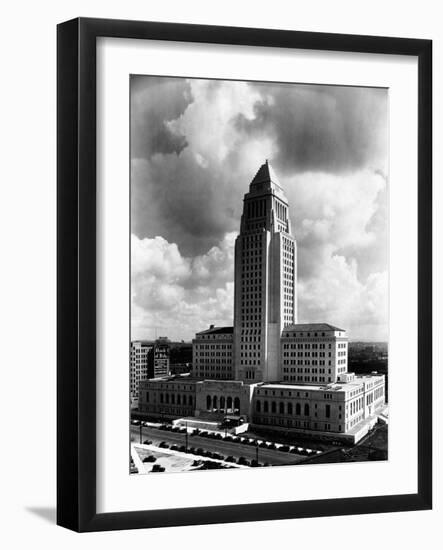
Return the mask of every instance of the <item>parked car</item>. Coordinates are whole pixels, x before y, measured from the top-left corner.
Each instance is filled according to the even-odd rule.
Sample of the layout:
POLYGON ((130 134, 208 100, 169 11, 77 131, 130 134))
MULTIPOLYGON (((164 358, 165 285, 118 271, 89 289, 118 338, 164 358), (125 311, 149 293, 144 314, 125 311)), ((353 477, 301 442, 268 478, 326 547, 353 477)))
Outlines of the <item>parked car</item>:
POLYGON ((147 439, 148 440, 146 440, 142 443, 146 445, 151 445, 152 443, 152 441, 147 439))
POLYGON ((162 441, 159 445, 160 448, 169 448, 168 442, 167 444, 165 441, 162 441))
POLYGON ((144 463, 154 462, 158 459, 152 455, 148 455, 150 456, 146 456, 143 460, 144 463))

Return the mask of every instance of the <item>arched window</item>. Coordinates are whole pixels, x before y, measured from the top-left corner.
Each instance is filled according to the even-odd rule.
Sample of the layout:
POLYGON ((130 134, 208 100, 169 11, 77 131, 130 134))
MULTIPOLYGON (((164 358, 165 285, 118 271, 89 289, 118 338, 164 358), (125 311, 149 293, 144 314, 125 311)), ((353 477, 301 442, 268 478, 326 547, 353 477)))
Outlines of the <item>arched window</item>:
POLYGON ((192 395, 189 395, 188 400, 189 407, 190 406, 194 405, 193 404, 193 399, 192 395))
POLYGON ((223 396, 221 397, 220 398, 220 409, 224 410, 225 408, 225 397, 223 396))
POLYGON ((164 398, 163 393, 160 393, 160 403, 163 403, 164 402, 164 398))
POLYGON ((171 403, 174 404, 175 404, 175 394, 171 394, 171 403))
POLYGON ((258 399, 256 402, 256 412, 260 413, 261 411, 261 403, 258 399))
POLYGON ((181 396, 179 393, 177 396, 177 405, 181 405, 181 396))
POLYGON ((211 408, 211 396, 209 395, 207 395, 206 402, 206 406, 207 410, 210 410, 211 408))
POLYGON ((227 398, 227 408, 228 410, 232 409, 232 398, 233 397, 229 396, 227 398))
POLYGON ((213 409, 217 409, 217 396, 213 396, 213 401, 212 406, 213 404, 213 409))
POLYGON ((288 403, 287 408, 287 413, 291 415, 293 414, 293 407, 292 403, 288 403))
POLYGON ((305 416, 309 416, 309 405, 307 402, 304 406, 304 414, 305 416))
POLYGON ((234 410, 240 410, 240 401, 239 397, 235 397, 234 402, 234 410))
POLYGON ((279 404, 279 414, 284 414, 284 404, 285 403, 281 402, 279 404))
POLYGON ((269 412, 269 408, 268 401, 264 401, 264 404, 263 409, 265 413, 268 413, 269 412))
POLYGON ((166 399, 166 403, 169 404, 169 394, 165 394, 166 399))
POLYGON ((296 403, 295 414, 297 415, 301 415, 301 407, 300 403, 296 403))
POLYGON ((272 413, 276 413, 276 404, 277 403, 273 402, 271 404, 271 411, 272 413))

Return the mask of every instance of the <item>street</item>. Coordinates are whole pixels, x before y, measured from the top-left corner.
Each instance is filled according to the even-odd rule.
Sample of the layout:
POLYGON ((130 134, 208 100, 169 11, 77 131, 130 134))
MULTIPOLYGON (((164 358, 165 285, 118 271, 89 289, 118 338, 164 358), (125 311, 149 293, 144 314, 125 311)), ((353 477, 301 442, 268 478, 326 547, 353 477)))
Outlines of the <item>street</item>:
MULTIPOLYGON (((213 452, 217 452, 226 456, 231 456, 238 458, 242 456, 249 460, 256 459, 256 447, 240 443, 220 440, 215 440, 197 436, 188 435, 188 448, 201 448, 213 452)), ((305 456, 270 449, 258 448, 258 461, 262 463, 267 463, 271 465, 281 465, 296 464, 305 459, 305 456)), ((142 427, 142 442, 147 439, 151 440, 154 445, 164 441, 170 444, 185 445, 186 434, 161 430, 151 427, 142 427)), ((140 426, 135 426, 131 425, 131 435, 135 442, 139 442, 140 434, 140 426)))

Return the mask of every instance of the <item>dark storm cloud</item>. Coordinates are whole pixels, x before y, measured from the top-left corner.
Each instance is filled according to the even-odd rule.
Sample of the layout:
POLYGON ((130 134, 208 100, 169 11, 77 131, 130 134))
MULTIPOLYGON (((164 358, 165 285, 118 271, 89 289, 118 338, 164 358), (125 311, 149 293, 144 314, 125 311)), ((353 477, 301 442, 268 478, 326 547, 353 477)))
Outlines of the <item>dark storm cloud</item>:
POLYGON ((168 242, 177 243, 181 252, 186 256, 193 256, 204 252, 218 243, 227 231, 238 229, 241 203, 241 195, 239 190, 235 193, 237 200, 233 200, 232 193, 218 194, 231 186, 231 180, 208 168, 200 166, 186 150, 179 156, 174 154, 154 156, 149 163, 145 160, 135 159, 132 163, 131 229, 134 234, 142 237, 149 236, 163 236, 168 242), (235 211, 230 205, 231 200, 238 205, 235 211))
POLYGON ((173 153, 179 154, 187 144, 185 136, 175 134, 168 128, 168 122, 174 120, 182 114, 192 99, 190 95, 190 90, 186 80, 132 75, 131 80, 131 158, 147 158, 156 153, 164 154, 173 153))
POLYGON ((276 165, 287 173, 311 171, 323 171, 331 173, 346 173, 371 164, 377 165, 385 156, 387 144, 387 95, 385 89, 329 86, 292 85, 284 84, 274 85, 254 83, 250 86, 261 91, 263 99, 255 104, 254 111, 255 117, 251 120, 239 113, 236 122, 237 128, 249 135, 274 135, 278 146, 278 153, 274 160, 276 165))

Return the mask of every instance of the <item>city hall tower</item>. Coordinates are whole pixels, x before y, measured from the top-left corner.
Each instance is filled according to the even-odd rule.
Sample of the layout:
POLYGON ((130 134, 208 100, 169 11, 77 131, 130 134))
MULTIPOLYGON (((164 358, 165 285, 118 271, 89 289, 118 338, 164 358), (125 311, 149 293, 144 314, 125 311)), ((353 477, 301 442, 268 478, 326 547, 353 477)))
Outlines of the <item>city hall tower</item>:
POLYGON ((280 348, 281 333, 284 327, 297 322, 297 265, 296 242, 292 235, 287 198, 270 164, 267 160, 260 168, 250 184, 249 192, 245 194, 240 229, 235 245, 234 335, 234 360, 236 379, 247 382, 276 381, 281 379, 280 348))

